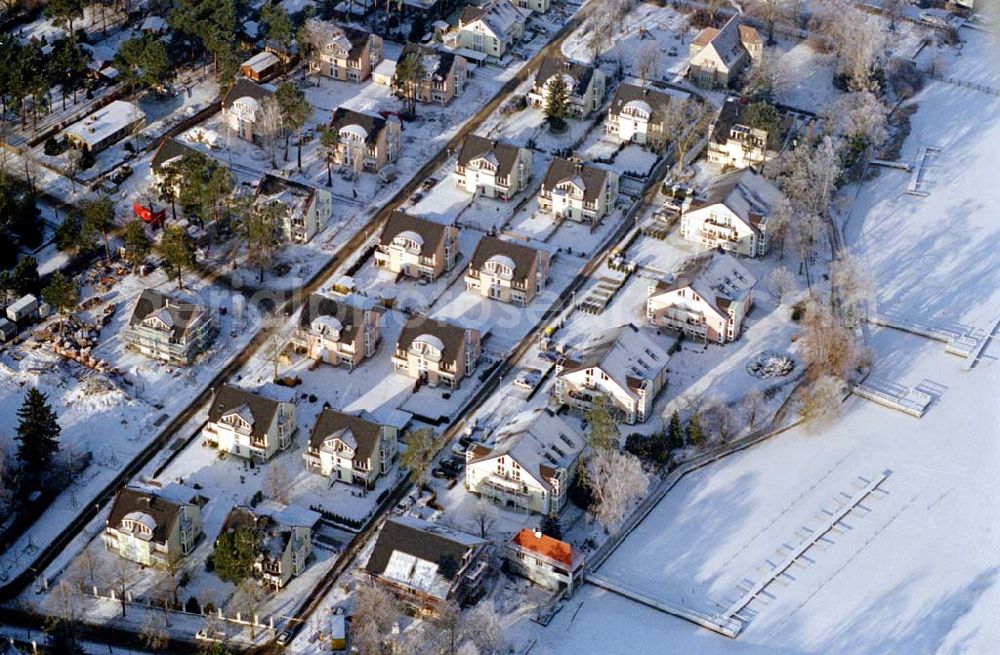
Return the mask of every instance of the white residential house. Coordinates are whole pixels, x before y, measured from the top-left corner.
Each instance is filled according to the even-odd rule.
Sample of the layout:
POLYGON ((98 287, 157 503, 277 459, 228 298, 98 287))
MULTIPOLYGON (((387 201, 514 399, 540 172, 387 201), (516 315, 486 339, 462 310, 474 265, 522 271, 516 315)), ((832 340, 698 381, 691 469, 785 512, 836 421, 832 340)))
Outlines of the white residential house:
POLYGON ((259 584, 277 590, 284 588, 292 578, 301 574, 305 569, 313 550, 313 533, 321 518, 317 512, 299 507, 277 505, 269 500, 254 507, 234 506, 224 520, 219 536, 239 530, 248 530, 254 534, 254 546, 252 554, 252 574, 259 584))
POLYGON ((309 62, 309 69, 325 76, 340 80, 358 82, 366 80, 383 58, 383 39, 379 36, 367 31, 309 18, 304 25, 319 43, 309 62))
POLYGON ((390 471, 396 458, 398 447, 398 430, 395 426, 379 423, 369 416, 345 413, 325 407, 318 417, 311 434, 308 447, 303 456, 308 470, 330 478, 331 483, 337 481, 364 486, 369 489, 374 486, 376 479, 390 471))
POLYGON ((523 528, 507 543, 503 553, 505 560, 512 571, 543 587, 555 590, 564 589, 571 594, 576 586, 582 583, 585 559, 584 555, 568 543, 543 534, 539 529, 523 528))
POLYGON ((526 15, 508 0, 491 0, 480 7, 468 5, 460 12, 458 20, 458 39, 460 47, 485 54, 494 59, 502 59, 524 35, 526 15))
POLYGON ((407 277, 436 279, 454 267, 459 257, 458 244, 459 231, 456 227, 435 222, 397 210, 389 217, 380 237, 374 256, 376 266, 407 277))
POLYGON ((202 535, 202 523, 201 508, 207 500, 179 485, 170 485, 162 489, 149 489, 129 486, 121 489, 113 500, 102 538, 106 548, 125 558, 143 565, 169 570, 180 560, 193 552, 202 535))
POLYGON ((385 118, 379 115, 339 107, 334 111, 330 125, 338 133, 338 143, 333 152, 333 162, 353 172, 369 171, 378 173, 387 165, 395 162, 399 155, 401 147, 401 124, 397 116, 391 115, 385 118))
POLYGON ((122 329, 122 338, 127 347, 149 357, 172 365, 187 366, 213 342, 218 330, 213 314, 201 305, 151 289, 145 289, 137 299, 127 325, 122 329))
POLYGON ((253 143, 260 144, 262 131, 257 122, 260 117, 263 103, 274 96, 274 92, 270 86, 263 86, 245 78, 238 78, 222 100, 222 112, 224 120, 233 133, 243 140, 253 143))
POLYGON ((547 282, 550 269, 550 252, 523 244, 486 235, 481 238, 471 259, 465 277, 466 289, 483 297, 524 306, 530 303, 547 282))
POLYGON ((709 128, 709 139, 706 151, 709 162, 725 167, 737 168, 758 167, 778 156, 787 135, 791 133, 792 119, 788 117, 783 119, 777 129, 768 129, 747 124, 742 117, 749 103, 745 98, 729 97, 725 102, 718 116, 709 128))
POLYGON ((682 206, 681 234, 684 239, 698 243, 707 248, 719 248, 749 257, 763 256, 767 251, 771 242, 768 227, 769 217, 778 209, 783 197, 779 190, 762 176, 751 169, 744 169, 715 177, 702 192, 686 198, 682 206))
POLYGON ((298 329, 292 335, 291 343, 296 350, 312 359, 334 365, 343 365, 352 370, 374 354, 381 339, 382 313, 373 299, 352 295, 339 299, 313 293, 301 311, 298 329))
POLYGON ((731 255, 710 251, 688 260, 677 274, 668 282, 657 282, 650 285, 646 303, 646 314, 652 325, 679 330, 690 336, 718 343, 730 342, 740 337, 744 318, 752 307, 753 299, 752 291, 757 279, 731 255))
POLYGON ((560 218, 596 225, 613 210, 618 195, 619 177, 615 172, 579 161, 555 157, 550 164, 542 183, 538 200, 540 210, 560 218))
POLYGON ((458 155, 454 175, 455 185, 473 194, 477 193, 490 198, 499 198, 506 201, 527 188, 532 172, 533 152, 529 149, 470 134, 464 141, 458 155))
POLYGON ((605 123, 605 133, 622 141, 646 145, 658 150, 664 148, 671 138, 666 129, 666 119, 669 105, 673 97, 665 92, 626 83, 618 85, 612 98, 605 123))
POLYGON ((599 68, 557 57, 545 57, 541 63, 527 97, 529 105, 538 109, 544 109, 547 104, 549 95, 549 83, 558 76, 562 78, 568 91, 571 117, 580 118, 587 117, 601 106, 606 90, 606 79, 604 73, 599 68))
POLYGON ((466 452, 465 489, 507 508, 545 515, 559 513, 565 504, 568 490, 575 476, 579 457, 586 445, 586 438, 547 407, 522 411, 494 433, 489 440, 489 445, 473 443, 466 452))
POLYGON ((705 27, 690 44, 688 77, 694 84, 709 89, 724 88, 730 85, 750 62, 759 60, 763 53, 764 42, 755 28, 741 23, 739 14, 734 14, 721 28, 705 27))
POLYGON ((294 402, 272 398, 262 392, 254 392, 235 386, 226 384, 217 390, 209 410, 208 420, 204 432, 207 440, 216 447, 219 451, 261 463, 268 461, 273 455, 290 447, 297 427, 295 406, 294 402))
POLYGON ((415 315, 407 320, 400 334, 392 359, 393 367, 396 372, 417 380, 419 384, 434 386, 443 385, 456 389, 464 377, 473 373, 481 353, 480 332, 473 328, 466 328, 456 324, 415 315))
POLYGON ((514 0, 514 5, 525 12, 532 12, 542 14, 547 13, 551 5, 550 0, 514 0))
POLYGON ((628 324, 593 334, 573 353, 557 361, 553 393, 556 400, 574 409, 585 411, 591 408, 594 398, 600 394, 605 397, 614 416, 622 422, 630 424, 645 422, 650 416, 655 398, 666 383, 666 366, 670 356, 655 340, 651 333, 628 324))
POLYGON ((268 207, 279 206, 279 230, 285 242, 300 244, 308 243, 316 234, 326 226, 332 215, 332 194, 327 190, 277 176, 266 172, 258 184, 254 201, 255 210, 261 211, 268 207))

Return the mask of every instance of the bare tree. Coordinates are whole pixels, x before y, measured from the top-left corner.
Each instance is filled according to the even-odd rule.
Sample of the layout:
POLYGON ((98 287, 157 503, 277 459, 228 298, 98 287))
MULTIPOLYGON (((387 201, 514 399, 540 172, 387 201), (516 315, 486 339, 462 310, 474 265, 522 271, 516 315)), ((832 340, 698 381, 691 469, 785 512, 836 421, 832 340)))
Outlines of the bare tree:
POLYGON ((720 401, 715 404, 704 412, 705 421, 713 425, 719 436, 720 441, 724 443, 729 441, 739 430, 738 421, 733 411, 726 402, 720 401))
POLYGON ((767 287, 775 302, 780 304, 785 297, 787 293, 795 287, 794 276, 784 267, 779 267, 774 270, 769 277, 767 287))
POLYGON ((282 139, 283 131, 282 112, 279 104, 275 98, 269 97, 263 100, 255 117, 254 128, 260 141, 270 152, 272 168, 277 168, 277 149, 282 139))
POLYGON ((849 89, 853 91, 871 90, 875 84, 872 73, 884 48, 885 35, 878 21, 846 0, 831 0, 822 5, 817 17, 818 28, 832 47, 838 59, 838 73, 846 78, 849 89))
POLYGON ((874 283, 866 269, 856 257, 846 253, 834 261, 831 266, 831 278, 836 297, 848 313, 852 313, 857 305, 872 297, 874 292, 874 283))
POLYGON ((788 0, 752 0, 747 8, 748 13, 759 18, 766 24, 767 30, 767 37, 768 43, 774 43, 774 30, 776 23, 796 17, 792 12, 793 8, 788 0))
POLYGON ((508 651, 509 641, 499 613, 493 603, 485 598, 467 613, 464 623, 465 641, 459 650, 461 654, 463 648, 470 644, 474 645, 476 654, 484 655, 499 655, 508 651))
POLYGON ((608 449, 603 449, 591 453, 586 462, 586 482, 594 498, 590 511, 595 519, 609 532, 619 528, 629 508, 645 494, 648 487, 648 479, 638 458, 630 454, 608 449))
POLYGON ((289 501, 289 491, 291 487, 291 480, 287 470, 280 462, 272 462, 268 465, 264 483, 265 493, 268 497, 276 502, 287 505, 289 501))
POLYGON ((854 332, 848 329, 832 312, 828 307, 817 302, 810 302, 806 307, 803 322, 804 329, 798 340, 799 352, 805 365, 807 380, 812 382, 824 376, 832 376, 846 381, 852 370, 865 364, 867 360, 866 352, 854 332))
POLYGON ((256 639, 256 631, 259 611, 267 597, 267 592, 254 577, 247 577, 239 585, 229 603, 229 612, 239 613, 241 619, 249 622, 251 642, 256 639))
POLYGON ((67 580, 61 580, 45 598, 44 605, 50 614, 57 620, 75 624, 81 617, 82 611, 79 593, 74 584, 67 580))
POLYGON ((658 66, 662 53, 656 42, 648 42, 639 46, 635 61, 635 67, 644 86, 649 78, 655 78, 658 73, 658 66))
POLYGON ((135 581, 139 576, 139 567, 137 563, 124 557, 114 555, 108 573, 110 584, 118 598, 121 605, 122 616, 125 617, 128 600, 127 598, 135 581))
POLYGON ((827 210, 837 183, 842 174, 840 148, 840 142, 831 136, 825 136, 817 143, 800 142, 787 156, 783 156, 777 181, 797 214, 806 214, 821 215, 827 210))
POLYGON ((864 90, 843 95, 821 111, 830 129, 835 136, 867 145, 877 146, 887 139, 888 108, 872 91, 864 90))
POLYGON ((766 48, 759 59, 754 62, 747 76, 743 91, 744 95, 754 100, 773 102, 775 98, 788 88, 792 80, 792 76, 781 52, 772 48, 766 48))
POLYGON ((139 636, 143 643, 143 645, 155 654, 163 652, 169 643, 169 634, 165 628, 150 614, 144 619, 139 636))
POLYGON ((398 603, 392 595, 379 586, 362 585, 357 589, 357 605, 352 620, 352 641, 362 655, 380 655, 384 653, 393 628, 400 616, 401 610, 398 603))
POLYGON ((742 401, 742 406, 747 415, 747 422, 750 432, 753 432, 756 427, 756 423, 759 413, 764 405, 764 394, 760 389, 755 387, 749 391, 744 397, 742 401))
POLYGON ((481 498, 477 500, 472 512, 472 518, 475 528, 479 533, 481 538, 486 539, 493 531, 500 518, 496 507, 488 501, 481 498))
POLYGON ((686 166, 685 160, 691 146, 702 137, 705 130, 708 113, 703 103, 692 96, 678 102, 670 102, 667 106, 666 114, 664 118, 664 127, 665 133, 671 134, 677 161, 676 165, 679 172, 683 173, 686 166))
POLYGON ((895 31, 898 20, 902 17, 909 2, 908 0, 882 0, 882 8, 884 13, 889 19, 889 27, 890 31, 895 31))
POLYGON ((832 375, 826 374, 803 386, 800 412, 802 417, 811 423, 814 428, 821 427, 830 423, 837 415, 843 399, 845 385, 842 379, 832 375))

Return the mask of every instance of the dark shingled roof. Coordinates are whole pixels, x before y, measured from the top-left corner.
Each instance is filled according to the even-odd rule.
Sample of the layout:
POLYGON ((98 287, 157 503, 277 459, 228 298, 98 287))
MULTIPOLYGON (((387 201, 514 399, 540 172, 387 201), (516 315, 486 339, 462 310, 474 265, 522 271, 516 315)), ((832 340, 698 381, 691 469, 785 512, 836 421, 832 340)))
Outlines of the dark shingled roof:
POLYGON ((244 406, 248 408, 253 420, 251 431, 251 436, 260 440, 264 439, 280 405, 279 401, 259 395, 233 385, 224 385, 216 392, 215 397, 209 411, 208 421, 215 424, 225 415, 244 406))
POLYGON ((371 36, 370 32, 352 27, 340 27, 351 44, 351 48, 348 57, 350 61, 355 61, 361 57, 364 49, 368 43, 371 36))
POLYGON ((535 80, 535 86, 540 87, 550 78, 557 74, 567 74, 576 82, 571 90, 571 94, 581 96, 586 92, 594 72, 594 68, 588 65, 558 57, 545 57, 541 64, 535 80))
POLYGON ((665 117, 665 113, 672 97, 665 93, 631 84, 623 83, 618 86, 612 99, 608 112, 613 115, 620 114, 625 105, 636 100, 646 102, 652 110, 651 123, 662 123, 665 117))
POLYGON ((379 135, 385 128, 387 120, 381 116, 340 107, 335 110, 330 124, 333 129, 339 130, 350 125, 357 125, 364 129, 367 134, 366 143, 371 144, 375 143, 379 135))
POLYGON ((286 189, 295 194, 307 198, 311 198, 314 194, 316 189, 310 185, 269 173, 264 173, 257 187, 256 196, 272 196, 280 193, 286 189))
POLYGON ((495 255, 502 255, 508 257, 514 262, 515 266, 513 277, 515 281, 523 282, 532 271, 539 254, 538 250, 522 244, 502 240, 492 236, 483 236, 480 240, 470 262, 470 269, 480 271, 487 261, 495 255))
POLYGON ((607 171, 594 166, 561 158, 556 156, 550 164, 543 181, 543 189, 550 191, 561 183, 578 177, 584 188, 584 202, 592 203, 597 200, 603 188, 604 183, 607 177, 607 171))
POLYGON ((165 544, 181 509, 181 504, 167 499, 145 490, 132 487, 124 487, 115 496, 107 521, 107 526, 115 529, 119 528, 123 519, 132 512, 141 512, 150 516, 156 524, 150 541, 160 544, 165 544))
POLYGON ((321 294, 312 294, 300 314, 300 327, 307 330, 313 321, 319 316, 328 316, 337 319, 342 325, 338 342, 347 344, 356 342, 360 338, 364 323, 364 309, 321 294))
POLYGON ((167 137, 162 140, 155 153, 151 161, 151 168, 154 172, 159 170, 163 165, 172 160, 187 155, 199 155, 206 156, 202 152, 183 143, 172 137, 167 137))
POLYGON ((313 448, 320 448, 326 439, 343 430, 350 430, 358 446, 355 450, 354 461, 363 462, 371 457, 378 443, 381 430, 380 425, 356 415, 344 413, 328 408, 324 408, 318 417, 310 437, 309 445, 313 448))
POLYGON ((439 565, 439 574, 453 582, 464 559, 481 541, 469 535, 417 519, 407 517, 390 519, 386 522, 376 542, 371 555, 366 565, 366 570, 373 575, 380 575, 384 573, 393 551, 399 551, 439 565), (442 565, 448 558, 458 565, 454 569, 442 565))
POLYGON ((153 289, 147 289, 139 296, 129 320, 129 326, 135 326, 141 324, 149 315, 166 307, 173 326, 173 338, 180 339, 185 335, 188 326, 196 315, 202 311, 201 307, 192 303, 174 298, 153 289))
MULTIPOLYGON (((744 98, 729 98, 725 102, 714 124, 711 138, 712 142, 724 144, 728 141, 730 132, 734 125, 739 124, 744 111, 749 104, 744 98)), ((780 131, 767 131, 767 149, 772 150, 779 150, 782 142, 782 134, 791 127, 791 118, 784 118, 782 122, 780 131)))
POLYGON ((448 363, 456 361, 459 349, 465 338, 467 328, 450 323, 420 316, 416 316, 408 319, 404 325, 397 343, 397 350, 408 350, 413 340, 422 335, 430 335, 438 338, 444 346, 442 357, 443 362, 448 363))
POLYGON ((412 54, 422 58, 431 57, 435 57, 437 62, 436 66, 434 70, 425 70, 426 75, 425 79, 432 80, 441 80, 446 79, 453 69, 456 55, 445 50, 441 50, 413 43, 407 43, 404 47, 400 56, 399 61, 412 54))
POLYGON ((423 241, 423 247, 422 251, 425 255, 436 252, 443 240, 448 226, 438 223, 400 211, 395 211, 389 217, 380 237, 380 245, 389 245, 400 233, 408 231, 413 232, 420 236, 423 241))
POLYGON ((222 107, 226 109, 230 108, 234 102, 243 97, 250 97, 256 100, 261 101, 274 95, 272 91, 250 80, 243 78, 239 78, 223 99, 222 107))
POLYGON ((283 525, 268 515, 258 513, 251 508, 238 506, 234 506, 227 515, 218 536, 242 528, 250 529, 257 535, 255 557, 265 561, 280 562, 281 557, 293 535, 292 529, 288 526, 283 525))
POLYGON ((458 155, 458 164, 465 167, 473 160, 492 154, 497 164, 497 175, 503 177, 509 176, 517 160, 520 149, 517 145, 500 142, 476 135, 469 135, 464 141, 458 155))

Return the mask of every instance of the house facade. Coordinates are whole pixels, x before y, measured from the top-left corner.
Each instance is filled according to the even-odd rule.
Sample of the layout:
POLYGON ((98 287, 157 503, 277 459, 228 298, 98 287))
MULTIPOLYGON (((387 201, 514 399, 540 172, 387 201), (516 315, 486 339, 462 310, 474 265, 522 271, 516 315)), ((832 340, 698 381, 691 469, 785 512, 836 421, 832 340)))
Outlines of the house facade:
POLYGON ((265 173, 258 184, 254 201, 255 210, 264 211, 268 207, 278 209, 275 213, 279 220, 279 230, 284 242, 300 244, 308 243, 316 234, 326 226, 332 215, 332 196, 329 191, 296 181, 265 173))
POLYGON ((551 5, 550 0, 514 0, 514 5, 525 12, 533 12, 543 14, 547 13, 551 5))
POLYGON ((309 69, 324 76, 343 81, 361 82, 369 78, 373 70, 383 59, 383 39, 379 36, 364 30, 340 26, 327 22, 311 19, 307 21, 307 29, 311 30, 318 42, 309 62, 309 69))
POLYGON ((399 61, 401 62, 408 57, 418 57, 423 66, 424 79, 416 85, 415 95, 417 102, 446 105, 462 94, 467 80, 468 70, 467 59, 451 52, 411 43, 404 45, 399 61))
POLYGON ((628 424, 645 422, 650 416, 655 398, 666 383, 666 366, 670 356, 653 338, 651 334, 632 325, 628 324, 591 335, 575 352, 559 360, 556 365, 556 375, 553 387, 553 395, 557 402, 580 411, 591 409, 595 397, 604 396, 615 419, 628 424))
POLYGON ((382 314, 373 303, 361 298, 349 297, 342 300, 318 294, 312 294, 302 310, 298 326, 292 335, 291 344, 300 353, 312 359, 333 365, 343 365, 352 370, 374 354, 381 340, 382 314))
POLYGON ((463 605, 476 601, 484 591, 484 583, 489 571, 489 545, 486 540, 414 517, 404 516, 386 520, 364 568, 374 583, 389 591, 418 615, 436 615, 448 603, 463 605))
POLYGON ((618 193, 619 178, 617 174, 611 171, 578 161, 555 157, 550 164, 542 183, 538 200, 540 210, 556 217, 595 225, 613 210, 618 193))
POLYGON ((376 265, 391 272, 415 278, 436 279, 454 267, 459 257, 458 244, 459 230, 453 226, 438 223, 398 211, 390 216, 377 244, 374 256, 376 265))
POLYGON ((730 342, 740 337, 744 318, 752 306, 753 300, 752 290, 756 282, 755 277, 732 256, 712 251, 692 258, 669 282, 657 282, 650 285, 646 303, 646 316, 653 325, 679 330, 689 336, 719 343, 730 342))
POLYGON ((533 152, 528 149, 470 134, 464 141, 459 153, 454 174, 455 185, 471 193, 477 193, 490 198, 497 198, 506 201, 527 188, 532 172, 533 152))
POLYGON ((303 455, 307 470, 331 478, 331 483, 336 481, 372 488, 379 476, 384 475, 391 470, 398 451, 398 431, 396 427, 379 423, 366 417, 325 408, 321 412, 311 433, 308 448, 303 455))
POLYGON ((783 134, 791 129, 791 119, 785 119, 779 130, 768 130, 757 127, 752 127, 742 122, 742 116, 748 104, 746 100, 739 98, 727 98, 717 118, 710 126, 710 135, 707 147, 707 155, 709 162, 725 167, 739 168, 758 167, 777 157, 782 146, 783 134))
POLYGON ((224 385, 215 393, 204 432, 207 441, 215 446, 219 451, 261 463, 268 461, 273 455, 290 447, 297 427, 295 406, 293 402, 277 400, 233 385, 224 385))
POLYGON ((481 238, 473 255, 465 276, 466 290, 484 297, 523 306, 530 303, 547 282, 550 268, 550 253, 518 243, 487 235, 481 238))
POLYGON ((506 545, 503 554, 506 563, 513 572, 543 587, 554 590, 566 589, 569 594, 583 581, 583 568, 585 559, 582 554, 566 542, 544 535, 541 531, 524 528, 513 537, 506 545))
POLYGON ((663 92, 622 82, 616 89, 611 102, 605 122, 605 133, 612 137, 620 140, 649 146, 656 150, 662 150, 671 139, 666 129, 666 118, 671 96, 663 92))
POLYGON ((419 316, 408 319, 402 330, 392 358, 393 367, 396 372, 432 386, 444 385, 456 389, 463 378, 473 372, 481 354, 480 334, 478 330, 419 316))
POLYGON ((529 106, 539 109, 544 109, 548 102, 550 82, 558 76, 562 78, 568 91, 570 116, 576 118, 584 118, 600 108, 606 89, 606 79, 604 74, 599 68, 557 57, 545 57, 542 62, 527 96, 529 106))
POLYGON ((492 435, 489 445, 475 443, 466 451, 465 489, 506 508, 544 515, 559 513, 565 504, 568 490, 576 474, 579 457, 586 445, 585 438, 549 409, 541 408, 521 412, 492 435))
POLYGON ((333 162, 345 168, 357 172, 365 171, 378 172, 385 166, 397 160, 401 146, 401 124, 396 116, 382 117, 378 115, 355 111, 341 107, 334 112, 330 126, 337 131, 339 139, 333 154, 333 162))
POLYGON ((739 14, 735 14, 720 28, 708 27, 703 29, 691 43, 689 47, 689 60, 688 77, 695 85, 709 89, 725 88, 735 81, 738 75, 752 62, 758 61, 762 57, 764 42, 755 28, 741 24, 739 14))
POLYGON ((257 124, 264 103, 274 98, 274 93, 271 89, 244 78, 239 78, 228 91, 222 102, 222 112, 224 120, 233 133, 243 140, 257 144, 262 143, 262 131, 257 124))
POLYGON ((494 59, 502 59, 524 35, 526 18, 525 14, 508 0, 491 0, 480 7, 469 5, 460 12, 458 20, 458 41, 460 47, 484 54, 494 59))
POLYGON ((122 337, 127 347, 140 353, 147 357, 173 365, 184 366, 190 365, 198 355, 211 345, 217 332, 217 325, 211 313, 203 306, 165 294, 157 290, 147 289, 142 292, 136 301, 127 325, 123 328, 122 337))
POLYGON ((136 104, 120 100, 115 100, 63 130, 63 137, 73 147, 96 154, 102 151, 126 137, 139 131, 145 124, 145 114, 136 104))
POLYGON ((277 590, 284 588, 290 580, 304 572, 312 552, 312 536, 320 517, 318 513, 300 508, 289 508, 265 503, 255 507, 234 506, 224 520, 220 535, 243 529, 251 531, 255 537, 255 546, 252 555, 252 575, 261 585, 277 590))
POLYGON ((768 226, 769 218, 782 202, 781 192, 762 176, 751 169, 745 169, 715 177, 702 193, 687 197, 682 205, 681 226, 681 235, 684 239, 698 243, 707 248, 718 248, 750 257, 765 255, 770 245, 768 226))
POLYGON ((205 501, 193 493, 185 497, 183 488, 175 485, 162 492, 133 487, 124 487, 115 495, 102 537, 105 547, 122 557, 142 565, 168 570, 193 551, 202 536, 201 506, 205 501))

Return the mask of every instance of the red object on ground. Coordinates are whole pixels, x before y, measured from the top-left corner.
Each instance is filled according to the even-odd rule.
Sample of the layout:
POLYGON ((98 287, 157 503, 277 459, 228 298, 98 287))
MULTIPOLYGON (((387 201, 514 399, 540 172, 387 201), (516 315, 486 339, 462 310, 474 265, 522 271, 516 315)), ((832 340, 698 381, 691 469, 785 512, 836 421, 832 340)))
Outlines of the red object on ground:
POLYGON ((154 225, 159 225, 166 221, 166 209, 155 210, 148 206, 138 203, 133 203, 133 210, 134 214, 145 222, 154 225))

